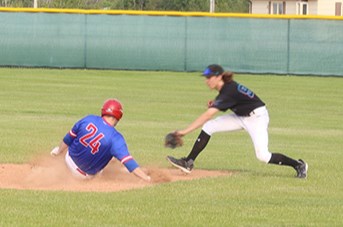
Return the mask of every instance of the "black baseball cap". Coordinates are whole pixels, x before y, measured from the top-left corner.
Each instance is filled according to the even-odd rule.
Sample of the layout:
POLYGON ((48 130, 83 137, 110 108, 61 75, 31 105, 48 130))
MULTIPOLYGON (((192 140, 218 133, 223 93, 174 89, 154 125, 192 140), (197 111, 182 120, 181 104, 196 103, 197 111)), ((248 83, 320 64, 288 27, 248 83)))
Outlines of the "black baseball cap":
POLYGON ((203 72, 202 75, 208 78, 212 76, 218 76, 224 73, 224 69, 220 65, 216 64, 212 64, 208 66, 207 67, 203 72))

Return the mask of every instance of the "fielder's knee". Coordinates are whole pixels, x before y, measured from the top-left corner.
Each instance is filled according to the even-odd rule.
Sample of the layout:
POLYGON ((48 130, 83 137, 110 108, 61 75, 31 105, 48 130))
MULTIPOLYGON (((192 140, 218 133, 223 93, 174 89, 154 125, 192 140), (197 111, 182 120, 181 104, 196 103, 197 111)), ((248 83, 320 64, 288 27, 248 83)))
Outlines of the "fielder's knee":
POLYGON ((214 128, 211 120, 209 121, 208 121, 203 125, 202 130, 203 131, 210 136, 214 133, 214 129, 213 131, 214 128))
POLYGON ((261 161, 261 162, 268 163, 271 158, 272 154, 268 151, 261 152, 261 151, 256 150, 255 153, 256 151, 256 155, 257 159, 261 161))

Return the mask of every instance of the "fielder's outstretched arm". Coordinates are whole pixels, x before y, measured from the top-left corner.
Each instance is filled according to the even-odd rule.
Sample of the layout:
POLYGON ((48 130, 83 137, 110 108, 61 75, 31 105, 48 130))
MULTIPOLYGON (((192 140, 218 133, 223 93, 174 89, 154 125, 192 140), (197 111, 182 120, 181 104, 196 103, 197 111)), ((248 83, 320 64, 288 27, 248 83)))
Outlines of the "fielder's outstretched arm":
POLYGON ((209 120, 219 111, 217 108, 209 108, 202 114, 193 122, 186 128, 182 130, 177 130, 177 133, 182 136, 184 136, 193 131, 199 128, 200 127, 202 127, 204 123, 205 123, 209 120))

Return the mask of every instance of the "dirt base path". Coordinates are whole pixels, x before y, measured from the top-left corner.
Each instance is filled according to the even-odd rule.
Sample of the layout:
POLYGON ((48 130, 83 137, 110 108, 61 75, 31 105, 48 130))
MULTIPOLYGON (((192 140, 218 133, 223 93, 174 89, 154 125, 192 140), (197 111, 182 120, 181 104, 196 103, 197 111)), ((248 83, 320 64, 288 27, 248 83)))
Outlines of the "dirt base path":
POLYGON ((149 174, 152 178, 152 183, 146 183, 127 171, 119 162, 114 160, 110 162, 103 172, 93 179, 84 181, 78 180, 72 177, 64 162, 63 157, 58 157, 42 156, 27 164, 0 164, 0 188, 26 190, 44 190, 67 191, 81 191, 110 192, 128 190, 150 186, 158 184, 177 181, 190 180, 201 178, 232 175, 233 173, 229 171, 214 171, 197 169, 193 170, 191 174, 183 174, 180 170, 173 168, 144 167, 143 170, 149 174))

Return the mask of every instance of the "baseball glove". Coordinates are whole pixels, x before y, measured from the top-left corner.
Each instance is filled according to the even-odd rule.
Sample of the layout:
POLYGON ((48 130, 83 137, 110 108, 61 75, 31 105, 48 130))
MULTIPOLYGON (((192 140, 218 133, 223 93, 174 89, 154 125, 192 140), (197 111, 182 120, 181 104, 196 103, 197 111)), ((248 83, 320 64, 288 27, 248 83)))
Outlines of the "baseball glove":
POLYGON ((176 133, 178 132, 170 132, 172 133, 168 133, 165 137, 165 147, 166 147, 174 149, 177 147, 179 147, 183 145, 183 141, 181 137, 182 136, 176 133))

